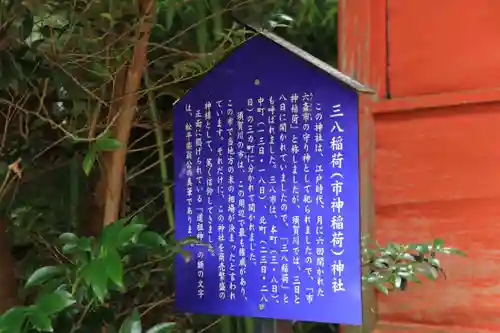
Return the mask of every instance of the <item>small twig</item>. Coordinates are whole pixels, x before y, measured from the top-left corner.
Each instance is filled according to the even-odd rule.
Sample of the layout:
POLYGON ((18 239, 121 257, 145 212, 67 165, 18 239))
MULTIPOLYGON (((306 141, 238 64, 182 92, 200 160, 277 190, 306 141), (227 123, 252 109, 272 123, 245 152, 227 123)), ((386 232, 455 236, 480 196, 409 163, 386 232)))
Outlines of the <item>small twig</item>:
POLYGON ((140 307, 150 306, 141 314, 141 318, 151 311, 157 307, 161 305, 172 303, 174 300, 171 298, 165 298, 161 300, 153 303, 141 305, 140 307))
POLYGON ((165 162, 172 154, 170 153, 168 154, 166 154, 163 158, 163 160, 159 159, 155 162, 142 169, 131 175, 127 178, 127 181, 129 181, 133 179, 151 169, 157 165, 158 165, 165 162))
POLYGON ((198 333, 202 333, 208 330, 218 324, 223 319, 224 318, 222 317, 213 322, 209 325, 199 331, 198 333))
POLYGON ((84 309, 78 321, 72 328, 70 332, 71 333, 73 333, 77 331, 81 326, 86 316, 93 304, 95 300, 93 298, 87 305, 84 309))

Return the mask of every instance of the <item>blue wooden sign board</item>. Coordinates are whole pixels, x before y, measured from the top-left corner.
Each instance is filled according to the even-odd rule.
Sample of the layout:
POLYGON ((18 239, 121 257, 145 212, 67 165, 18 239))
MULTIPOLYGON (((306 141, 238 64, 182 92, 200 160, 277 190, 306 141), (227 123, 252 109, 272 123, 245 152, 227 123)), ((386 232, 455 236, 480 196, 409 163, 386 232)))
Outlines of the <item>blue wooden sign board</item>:
POLYGON ((176 238, 194 237, 213 246, 214 255, 203 246, 191 246, 192 258, 187 264, 180 256, 176 259, 176 308, 181 312, 255 317, 359 325, 362 321, 360 244, 360 224, 358 122, 358 93, 364 88, 321 62, 311 63, 302 51, 271 34, 258 34, 236 49, 211 71, 175 105, 174 138, 176 238))

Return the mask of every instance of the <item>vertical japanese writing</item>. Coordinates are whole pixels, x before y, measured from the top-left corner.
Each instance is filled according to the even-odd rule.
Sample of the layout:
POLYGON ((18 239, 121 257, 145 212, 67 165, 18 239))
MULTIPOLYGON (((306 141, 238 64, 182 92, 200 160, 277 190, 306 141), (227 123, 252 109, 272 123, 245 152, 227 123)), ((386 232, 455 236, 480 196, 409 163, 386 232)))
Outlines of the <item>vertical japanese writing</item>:
MULTIPOLYGON (((317 290, 316 295, 319 297, 323 297, 325 288, 324 278, 325 274, 325 260, 324 227, 324 216, 320 214, 316 216, 316 284, 317 290)), ((315 122, 314 131, 314 152, 317 157, 323 157, 323 118, 322 107, 320 103, 315 103, 315 114, 314 118, 315 122)), ((323 190, 323 178, 324 168, 322 163, 315 163, 315 202, 319 212, 321 212, 324 207, 323 190)), ((315 161, 320 161, 323 159, 319 158, 315 161)))
POLYGON ((189 236, 193 236, 193 144, 192 140, 193 136, 193 127, 190 121, 193 118, 192 107, 189 103, 185 107, 185 111, 187 115, 187 120, 185 124, 186 150, 186 154, 185 158, 186 162, 186 205, 187 227, 187 232, 189 236))
MULTIPOLYGON (((303 223, 305 230, 305 236, 304 240, 305 244, 304 251, 304 269, 307 274, 307 276, 311 281, 314 277, 313 270, 313 246, 312 242, 313 236, 313 229, 311 212, 312 194, 310 176, 310 168, 309 164, 311 160, 310 145, 311 138, 312 106, 312 93, 304 93, 302 96, 302 158, 303 168, 302 172, 304 177, 303 182, 303 191, 302 202, 304 206, 304 212, 303 223)), ((314 286, 308 286, 306 289, 306 300, 309 305, 314 301, 314 286)))
POLYGON ((206 187, 207 213, 206 215, 207 219, 207 224, 208 242, 211 243, 213 242, 212 236, 213 234, 213 212, 214 208, 213 199, 214 189, 213 174, 214 164, 212 142, 211 124, 212 118, 212 104, 209 100, 205 104, 205 142, 207 150, 211 153, 206 156, 205 164, 206 172, 207 175, 205 189, 206 187))
MULTIPOLYGON (((247 236, 246 210, 247 202, 246 190, 244 182, 244 179, 240 179, 238 183, 238 192, 237 190, 238 203, 237 207, 238 211, 238 218, 239 228, 238 232, 239 240, 238 258, 240 295, 246 300, 246 287, 247 283, 246 279, 247 269, 247 246, 245 241, 247 236)), ((238 159, 237 166, 238 171, 245 172, 246 162, 247 157, 244 127, 245 127, 245 118, 243 110, 238 110, 236 117, 237 130, 236 137, 237 155, 238 159)))
MULTIPOLYGON (((264 104, 265 100, 262 96, 256 99, 257 115, 258 117, 256 126, 257 138, 257 146, 258 196, 260 202, 258 206, 264 208, 259 210, 263 212, 267 205, 267 194, 266 185, 268 181, 266 174, 267 156, 268 149, 266 140, 269 131, 265 119, 266 113, 264 104)), ((264 307, 269 300, 268 272, 269 256, 269 244, 268 239, 269 235, 268 224, 268 215, 263 213, 258 215, 259 223, 259 227, 258 228, 260 236, 259 248, 260 260, 260 272, 262 277, 261 294, 261 307, 264 307)))
POLYGON ((287 173, 289 169, 288 162, 289 164, 289 160, 287 159, 288 155, 289 146, 287 134, 288 130, 288 122, 287 122, 289 118, 287 113, 288 111, 286 105, 286 99, 282 94, 279 99, 279 130, 280 146, 279 150, 280 156, 279 164, 280 168, 280 215, 282 224, 287 227, 289 226, 288 213, 287 183, 287 173))
POLYGON ((254 108, 253 99, 247 99, 246 113, 248 114, 246 118, 247 134, 246 148, 247 160, 247 180, 248 184, 247 189, 247 199, 248 203, 247 210, 248 215, 249 247, 249 261, 255 265, 257 262, 257 257, 255 253, 256 245, 256 212, 255 189, 255 174, 256 166, 255 162, 256 150, 256 137, 254 127, 256 123, 254 108))
POLYGON ((276 174, 278 170, 277 167, 276 140, 276 126, 277 122, 276 117, 275 99, 271 96, 268 99, 269 106, 268 109, 267 120, 269 139, 268 155, 269 155, 267 171, 268 177, 267 195, 268 207, 268 214, 271 224, 269 239, 269 244, 271 275, 271 298, 278 304, 280 300, 279 298, 280 294, 279 288, 280 274, 280 264, 279 260, 280 254, 278 240, 281 226, 278 226, 277 203, 278 199, 276 174))
MULTIPOLYGON (((300 152, 299 141, 300 130, 299 125, 299 116, 298 95, 295 93, 290 96, 290 104, 291 116, 289 129, 291 133, 291 148, 290 146, 292 164, 291 167, 291 183, 292 187, 291 196, 291 202, 294 204, 295 208, 300 208, 299 174, 299 160, 301 160, 299 153, 300 152)), ((300 304, 301 294, 301 278, 299 274, 301 271, 301 243, 300 236, 302 220, 301 221, 302 211, 299 215, 292 215, 292 262, 295 267, 296 275, 293 276, 293 288, 294 304, 300 304)), ((297 209, 296 213, 300 213, 297 209)))
MULTIPOLYGON (((204 214, 203 199, 204 195, 203 190, 204 186, 203 181, 203 161, 202 157, 203 145, 203 116, 202 111, 198 109, 195 112, 195 139, 196 173, 196 201, 197 205, 196 210, 196 236, 199 241, 204 241, 204 214)), ((196 254, 196 263, 198 280, 197 285, 197 293, 199 298, 201 299, 205 296, 204 275, 204 253, 199 250, 196 254)))
MULTIPOLYGON (((279 144, 279 199, 279 203, 280 225, 287 229, 290 227, 289 219, 287 179, 287 175, 289 168, 289 162, 288 155, 289 145, 287 133, 288 133, 288 121, 290 118, 286 103, 287 99, 283 94, 279 98, 278 124, 279 144)), ((283 296, 283 304, 289 304, 290 275, 289 264, 289 246, 290 240, 286 237, 280 237, 281 273, 281 288, 283 296)))
MULTIPOLYGON (((226 239, 225 226, 225 213, 222 205, 219 205, 217 211, 217 240, 218 278, 218 296, 220 300, 225 300, 227 296, 227 287, 226 283, 227 269, 225 262, 225 243, 226 239)), ((217 194, 219 198, 224 199, 225 197, 225 177, 224 150, 222 146, 218 144, 216 158, 217 156, 217 170, 216 174, 217 178, 217 194)), ((225 113, 222 103, 224 101, 216 101, 216 115, 217 119, 216 130, 216 134, 217 142, 220 143, 225 142, 226 138, 225 133, 225 125, 223 121, 225 113)))
POLYGON ((335 259, 331 265, 332 277, 333 275, 331 288, 334 293, 345 291, 344 283, 342 275, 344 268, 341 257, 344 252, 344 236, 343 223, 338 223, 343 220, 342 210, 344 206, 344 202, 342 198, 343 181, 344 177, 343 172, 344 147, 343 136, 341 135, 344 131, 341 126, 341 121, 344 115, 341 109, 341 104, 333 105, 330 115, 332 126, 330 130, 332 134, 330 142, 330 148, 332 157, 330 162, 333 170, 331 177, 331 190, 333 197, 330 207, 332 210, 333 215, 331 223, 332 229, 331 242, 331 252, 335 259))
POLYGON ((235 174, 236 170, 235 137, 235 114, 230 99, 227 103, 227 108, 226 112, 227 116, 227 125, 226 129, 227 133, 227 141, 228 183, 228 199, 227 210, 228 228, 229 256, 228 260, 229 274, 230 279, 229 284, 229 300, 236 300, 237 281, 236 274, 236 258, 237 254, 236 235, 236 189, 235 174))

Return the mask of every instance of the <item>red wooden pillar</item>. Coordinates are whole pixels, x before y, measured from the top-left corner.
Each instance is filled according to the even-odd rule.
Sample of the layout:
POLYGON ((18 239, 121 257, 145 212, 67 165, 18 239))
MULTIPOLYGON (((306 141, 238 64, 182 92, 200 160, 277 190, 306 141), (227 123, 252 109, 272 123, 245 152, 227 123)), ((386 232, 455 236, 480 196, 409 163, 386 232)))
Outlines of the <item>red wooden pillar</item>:
POLYGON ((375 197, 376 209, 375 234, 378 241, 412 242, 443 238, 449 245, 465 250, 469 258, 442 258, 449 279, 410 286, 408 291, 378 297, 378 322, 375 331, 382 333, 500 332, 500 207, 500 18, 500 0, 340 0, 340 69, 375 89, 378 97, 365 103, 375 122, 375 197))

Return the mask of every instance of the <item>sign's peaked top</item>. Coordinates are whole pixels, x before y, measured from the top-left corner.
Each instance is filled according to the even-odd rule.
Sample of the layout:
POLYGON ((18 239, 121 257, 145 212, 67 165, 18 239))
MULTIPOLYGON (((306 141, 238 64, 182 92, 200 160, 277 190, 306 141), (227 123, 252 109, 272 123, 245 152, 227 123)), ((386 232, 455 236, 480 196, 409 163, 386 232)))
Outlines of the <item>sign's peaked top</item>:
POLYGON ((327 63, 314 56, 295 45, 273 33, 265 29, 247 23, 243 23, 244 25, 258 33, 258 35, 262 36, 270 40, 311 64, 340 81, 359 92, 372 94, 376 92, 361 83, 336 69, 327 63))

